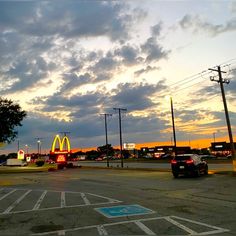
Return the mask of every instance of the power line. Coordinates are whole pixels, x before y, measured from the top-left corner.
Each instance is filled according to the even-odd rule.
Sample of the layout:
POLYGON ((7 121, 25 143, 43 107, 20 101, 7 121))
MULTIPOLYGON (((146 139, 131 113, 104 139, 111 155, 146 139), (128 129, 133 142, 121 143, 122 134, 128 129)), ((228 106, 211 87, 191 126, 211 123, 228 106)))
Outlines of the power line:
MULTIPOLYGON (((204 71, 202 72, 201 72, 192 76, 186 78, 182 80, 177 82, 167 86, 169 87, 161 93, 160 92, 159 96, 163 96, 167 94, 168 93, 172 93, 172 90, 175 94, 176 91, 180 91, 195 85, 195 84, 190 85, 186 87, 182 88, 180 87, 191 82, 200 78, 204 78, 202 77, 205 76, 209 74, 210 74, 210 72, 204 71), (172 86, 177 85, 174 87, 172 86), (179 86, 179 90, 178 88, 179 86)), ((200 83, 202 82, 198 82, 196 84, 200 83)))
MULTIPOLYGON (((175 86, 175 85, 177 86, 181 86, 191 82, 197 79, 198 79, 203 76, 207 76, 208 74, 213 73, 208 71, 210 70, 204 70, 200 72, 193 75, 187 77, 183 79, 172 84, 168 85, 169 88, 175 86)), ((227 61, 220 64, 222 66, 220 67, 225 67, 231 65, 236 64, 236 58, 232 58, 234 59, 231 59, 227 61), (226 64, 227 63, 232 62, 230 61, 235 61, 234 63, 226 64)), ((218 67, 216 66, 212 67, 214 68, 218 67)))

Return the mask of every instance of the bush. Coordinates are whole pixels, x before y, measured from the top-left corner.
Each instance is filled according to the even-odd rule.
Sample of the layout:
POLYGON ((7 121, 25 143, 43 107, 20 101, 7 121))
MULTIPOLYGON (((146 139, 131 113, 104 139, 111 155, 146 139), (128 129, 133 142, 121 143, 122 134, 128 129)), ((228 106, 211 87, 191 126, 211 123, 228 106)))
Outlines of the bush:
POLYGON ((45 162, 43 161, 45 160, 37 160, 35 163, 37 167, 39 167, 43 166, 45 162))

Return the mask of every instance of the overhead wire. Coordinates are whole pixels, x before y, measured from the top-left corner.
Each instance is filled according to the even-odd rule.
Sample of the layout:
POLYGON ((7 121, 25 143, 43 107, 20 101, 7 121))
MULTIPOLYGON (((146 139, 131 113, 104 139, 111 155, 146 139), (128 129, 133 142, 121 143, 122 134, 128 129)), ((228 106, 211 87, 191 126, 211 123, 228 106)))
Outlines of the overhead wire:
MULTIPOLYGON (((168 85, 168 86, 166 89, 162 90, 162 92, 157 95, 160 97, 162 97, 166 95, 170 95, 171 93, 171 96, 178 94, 182 91, 187 89, 191 87, 194 87, 200 84, 204 85, 204 81, 208 81, 206 80, 202 81, 202 80, 184 87, 183 86, 188 84, 201 78, 205 79, 204 77, 208 76, 214 72, 207 70, 205 70, 201 72, 185 78, 172 84, 168 85)), ((236 64, 236 59, 235 57, 234 59, 232 59, 220 64, 222 68, 224 67, 228 67, 231 65, 232 65, 236 64), (231 62, 230 64, 227 62, 231 62), (233 62, 234 60, 235 62, 233 62), (227 63, 229 64, 226 64, 227 63)), ((198 92, 203 88, 202 87, 195 91, 198 92)), ((236 70, 236 68, 234 69, 229 70, 230 72, 236 70)), ((215 96, 214 97, 218 96, 218 94, 215 96)), ((205 98, 204 98, 205 100, 207 99, 205 98)), ((207 101, 209 100, 208 98, 207 101)))
MULTIPOLYGON (((176 85, 174 92, 175 92, 175 93, 186 89, 193 86, 197 85, 197 84, 201 83, 201 81, 196 83, 183 88, 181 88, 181 86, 182 86, 195 80, 199 79, 199 78, 213 73, 214 72, 207 70, 205 70, 201 72, 191 76, 187 77, 186 78, 179 81, 168 86, 169 88, 167 89, 171 90, 171 87, 175 85, 176 85), (179 89, 176 90, 176 87, 180 87, 179 89)), ((224 67, 229 66, 235 64, 236 64, 236 59, 236 58, 229 60, 221 64, 225 66, 221 66, 224 67), (232 61, 234 61, 235 59, 235 62, 234 63, 226 64, 225 63, 232 61)), ((234 71, 235 69, 231 70, 229 71, 234 71)))

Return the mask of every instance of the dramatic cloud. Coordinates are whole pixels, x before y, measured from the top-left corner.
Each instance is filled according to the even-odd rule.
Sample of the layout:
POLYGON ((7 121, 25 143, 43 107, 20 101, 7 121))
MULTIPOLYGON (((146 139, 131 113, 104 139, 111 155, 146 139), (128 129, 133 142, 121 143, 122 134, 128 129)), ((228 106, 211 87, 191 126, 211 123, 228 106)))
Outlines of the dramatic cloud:
POLYGON ((153 36, 159 36, 161 32, 162 28, 162 24, 164 23, 161 22, 151 27, 152 35, 153 36))
POLYGON ((159 105, 151 100, 152 95, 165 88, 163 81, 160 81, 157 85, 143 84, 144 83, 138 84, 130 84, 132 83, 120 84, 116 89, 112 91, 115 95, 111 97, 111 103, 115 105, 115 106, 119 106, 126 107, 129 111, 142 110, 155 106, 159 105))
POLYGON ((129 8, 127 4, 115 2, 111 3, 100 1, 64 1, 56 2, 45 1, 41 2, 16 2, 13 4, 10 2, 1 2, 0 19, 2 30, 8 29, 7 30, 17 31, 25 34, 42 37, 41 36, 59 35, 67 38, 76 37, 90 37, 106 35, 112 40, 125 39, 128 35, 128 30, 130 25, 143 16, 142 12, 135 11, 131 14, 125 11, 129 8))
POLYGON ((236 19, 234 18, 233 18, 224 25, 222 24, 215 25, 211 23, 199 15, 188 15, 190 14, 186 15, 181 19, 179 23, 182 29, 189 29, 193 31, 193 33, 205 32, 212 36, 212 37, 216 36, 225 32, 235 31, 236 29, 236 19))
MULTIPOLYGON (((74 147, 82 146, 84 147, 104 144, 104 118, 98 114, 106 112, 114 113, 113 107, 120 107, 127 108, 127 112, 122 117, 124 132, 124 141, 140 142, 171 139, 171 123, 169 119, 169 106, 164 102, 165 91, 182 92, 183 83, 179 86, 178 81, 190 73, 194 65, 194 73, 198 72, 200 66, 195 62, 202 62, 206 66, 206 61, 200 60, 204 57, 210 64, 233 55, 234 43, 228 43, 226 34, 221 37, 207 38, 207 43, 211 43, 212 49, 219 57, 208 51, 204 43, 195 40, 195 35, 187 34, 186 30, 197 32, 206 32, 213 36, 235 30, 235 3, 229 4, 219 3, 218 11, 225 17, 221 20, 216 13, 211 4, 199 4, 198 10, 194 11, 192 15, 188 14, 190 4, 186 2, 181 3, 173 2, 171 8, 166 4, 153 1, 152 6, 140 1, 104 1, 64 0, 60 1, 0 1, 0 94, 16 101, 28 112, 28 116, 20 130, 20 138, 33 146, 37 145, 34 139, 39 136, 44 137, 44 145, 49 144, 53 136, 60 131, 69 131, 74 147), (170 28, 176 25, 177 21, 183 30, 176 30, 174 35, 170 28), (190 39, 192 45, 181 50, 175 49, 188 44, 190 39), (200 16, 207 9, 209 20, 200 16), (165 85, 177 82, 173 89, 165 85), (203 53, 195 53, 193 58, 193 47, 203 53), (177 11, 168 11, 172 8, 177 11), (159 10, 163 9, 164 14, 159 10)), ((194 87, 189 91, 184 90, 176 102, 179 106, 176 112, 176 120, 179 134, 184 138, 188 135, 201 135, 210 127, 208 133, 218 125, 223 128, 220 114, 213 114, 221 109, 207 104, 209 111, 199 105, 203 101, 208 102, 208 99, 220 93, 218 83, 213 84, 202 89, 194 87), (195 105, 201 108, 194 110, 195 105)), ((118 129, 118 117, 115 113, 109 121, 109 140, 114 145, 119 144, 118 129)), ((235 95, 236 85, 233 72, 229 76, 231 83, 225 86, 226 95, 230 105, 235 104, 235 95)))
POLYGON ((42 57, 36 57, 34 61, 28 62, 30 61, 19 61, 15 64, 12 65, 7 72, 5 72, 4 76, 6 80, 12 80, 12 78, 17 79, 17 80, 10 88, 3 91, 4 94, 12 92, 21 91, 27 88, 32 88, 38 85, 36 83, 48 77, 48 72, 52 71, 55 67, 55 64, 51 62, 47 63, 42 57))
POLYGON ((157 42, 156 38, 152 37, 149 37, 146 42, 141 46, 143 52, 147 54, 145 62, 146 61, 148 63, 155 61, 158 61, 164 58, 164 59, 167 58, 167 57, 170 52, 163 49, 161 45, 157 42))
POLYGON ((141 74, 146 73, 160 69, 157 67, 147 66, 146 68, 142 69, 139 70, 134 72, 134 73, 136 76, 140 76, 141 74))
POLYGON ((115 53, 118 56, 122 57, 122 61, 125 65, 129 66, 127 65, 133 65, 138 63, 141 59, 140 57, 139 59, 139 54, 140 52, 138 48, 135 48, 131 46, 127 45, 126 45, 121 48, 116 50, 115 53))

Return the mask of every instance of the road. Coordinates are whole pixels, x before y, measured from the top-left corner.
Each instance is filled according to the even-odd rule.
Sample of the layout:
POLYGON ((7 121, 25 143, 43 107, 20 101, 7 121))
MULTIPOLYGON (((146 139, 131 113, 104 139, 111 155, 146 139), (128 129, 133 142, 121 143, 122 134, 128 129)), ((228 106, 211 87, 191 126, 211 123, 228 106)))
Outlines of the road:
MULTIPOLYGON (((126 162, 124 159, 124 168, 136 168, 155 169, 170 170, 170 163, 149 162, 130 162, 132 161, 126 162)), ((221 164, 215 163, 208 163, 209 169, 211 171, 221 171, 219 170, 228 171, 233 171, 233 167, 231 163, 225 163, 221 164)), ((81 161, 80 160, 79 165, 84 166, 88 166, 105 167, 107 166, 107 162, 105 161, 81 161)), ((121 167, 121 162, 119 161, 111 161, 110 163, 110 167, 121 167)))
POLYGON ((8 174, 1 174, 0 185, 0 235, 160 235, 164 236, 173 235, 218 235, 223 236, 236 235, 236 226, 235 222, 236 214, 236 188, 236 178, 229 175, 211 175, 198 178, 189 178, 181 177, 175 180, 169 172, 134 170, 78 168, 52 172, 8 174))

